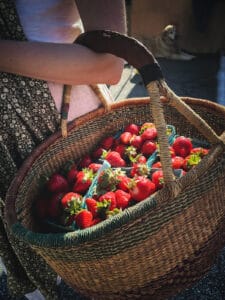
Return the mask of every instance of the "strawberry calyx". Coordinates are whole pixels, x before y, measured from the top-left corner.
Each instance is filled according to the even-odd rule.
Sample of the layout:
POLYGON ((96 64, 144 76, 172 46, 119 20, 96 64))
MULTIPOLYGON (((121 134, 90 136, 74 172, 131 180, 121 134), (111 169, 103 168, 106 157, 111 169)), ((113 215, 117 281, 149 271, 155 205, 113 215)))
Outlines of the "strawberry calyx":
POLYGON ((137 156, 137 149, 133 146, 129 146, 127 147, 126 147, 125 151, 125 155, 126 155, 132 163, 133 159, 137 156))
POLYGON ((101 195, 110 190, 111 191, 115 191, 118 184, 120 180, 119 177, 125 175, 125 172, 120 168, 115 169, 109 168, 108 168, 101 172, 101 173, 98 179, 98 184, 96 190, 96 195, 101 195))
POLYGON ((106 214, 106 217, 109 218, 110 218, 120 213, 121 211, 122 213, 122 209, 120 208, 115 208, 112 210, 108 210, 106 214))
POLYGON ((194 153, 192 154, 191 154, 185 158, 185 165, 187 166, 184 166, 188 169, 190 169, 195 166, 198 165, 202 158, 201 157, 200 153, 194 153))
POLYGON ((73 215, 79 212, 82 208, 82 199, 81 197, 77 198, 79 197, 72 197, 70 201, 67 203, 67 207, 64 209, 69 215, 73 215))
POLYGON ((106 219, 107 215, 107 213, 109 210, 111 203, 111 201, 106 199, 102 200, 101 202, 99 201, 97 201, 97 216, 101 219, 106 219))

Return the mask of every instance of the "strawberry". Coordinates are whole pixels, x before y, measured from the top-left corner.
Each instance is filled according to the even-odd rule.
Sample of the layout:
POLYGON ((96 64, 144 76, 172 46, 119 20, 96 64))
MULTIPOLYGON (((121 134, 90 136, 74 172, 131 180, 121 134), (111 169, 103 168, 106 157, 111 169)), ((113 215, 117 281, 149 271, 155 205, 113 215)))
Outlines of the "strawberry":
POLYGON ((108 192, 104 194, 99 197, 98 201, 101 202, 105 201, 105 200, 110 202, 109 210, 112 210, 117 207, 116 198, 115 193, 111 191, 108 192))
POLYGON ((149 156, 155 152, 157 148, 155 143, 149 140, 146 140, 143 144, 141 148, 141 151, 143 155, 148 156, 149 156))
POLYGON ((130 143, 130 141, 132 137, 132 133, 128 132, 123 132, 122 134, 121 132, 120 139, 121 143, 127 145, 131 144, 130 143))
POLYGON ((143 140, 141 136, 139 135, 133 135, 130 141, 130 144, 136 148, 136 149, 140 149, 143 143, 143 140))
POLYGON ((114 141, 114 137, 112 136, 108 136, 110 137, 106 137, 100 144, 100 147, 106 150, 108 150, 112 148, 114 141))
POLYGON ((71 205, 70 202, 75 202, 73 203, 77 204, 78 208, 80 208, 82 200, 82 195, 81 195, 77 193, 71 192, 69 192, 65 194, 61 199, 61 204, 64 209, 69 207, 71 205))
POLYGON ((150 128, 154 128, 155 126, 155 124, 151 122, 146 122, 144 123, 143 123, 140 129, 139 133, 142 134, 146 129, 150 128))
POLYGON ((202 147, 196 147, 194 148, 190 151, 190 154, 198 154, 201 158, 208 154, 209 151, 210 150, 202 147))
POLYGON ((93 219, 91 225, 89 226, 93 226, 101 222, 103 220, 101 218, 97 217, 93 219))
POLYGON ((87 167, 90 169, 95 173, 100 169, 102 165, 98 163, 92 163, 87 167))
POLYGON ((146 163, 147 161, 146 157, 143 155, 137 155, 136 160, 137 163, 146 163))
POLYGON ((153 183, 155 184, 156 188, 157 189, 161 189, 163 186, 164 182, 163 173, 162 169, 160 169, 158 170, 153 173, 151 178, 153 183))
POLYGON ((140 176, 148 175, 150 170, 149 170, 148 166, 144 163, 143 164, 139 163, 137 163, 133 164, 133 165, 130 172, 130 176, 133 177, 139 175, 137 176, 142 175, 140 176))
POLYGON ((129 190, 128 185, 129 187, 129 183, 131 180, 132 179, 125 175, 119 175, 118 177, 118 181, 119 181, 117 185, 117 188, 126 192, 130 191, 129 190))
POLYGON ((176 156, 174 148, 171 146, 169 146, 169 150, 171 157, 172 157, 176 156))
POLYGON ((78 172, 77 166, 75 162, 71 160, 68 160, 63 166, 60 173, 62 175, 66 178, 69 184, 73 184, 75 180, 76 176, 78 172))
POLYGON ((105 154, 103 154, 103 158, 104 158, 110 163, 112 167, 124 167, 126 166, 126 162, 125 161, 118 152, 114 151, 110 151, 105 154))
POLYGON ((180 156, 174 156, 174 158, 173 156, 171 160, 172 162, 172 168, 175 169, 179 169, 183 168, 184 160, 185 159, 180 156))
POLYGON ((80 169, 87 168, 89 165, 90 164, 92 163, 92 159, 90 155, 85 155, 81 160, 79 163, 79 167, 80 169))
POLYGON ((100 174, 98 178, 98 182, 96 190, 96 195, 99 196, 109 191, 115 191, 116 189, 116 187, 119 182, 119 176, 124 175, 124 172, 119 169, 113 170, 112 168, 108 168, 103 171, 100 174))
POLYGON ((156 162, 152 165, 152 168, 162 168, 162 165, 160 161, 156 162))
POLYGON ((97 209, 98 211, 97 205, 97 201, 95 199, 91 198, 86 198, 86 202, 87 208, 92 214, 94 218, 95 217, 97 216, 97 209))
POLYGON ((139 131, 139 126, 137 124, 131 123, 132 124, 128 124, 124 129, 125 132, 130 132, 132 134, 138 135, 139 131))
POLYGON ((48 207, 48 213, 49 217, 54 218, 55 218, 59 217, 62 211, 61 202, 62 199, 64 194, 60 192, 60 193, 53 194, 49 200, 48 207))
POLYGON ((156 191, 156 187, 154 183, 149 179, 143 176, 138 176, 134 178, 133 178, 129 185, 129 191, 131 195, 132 199, 133 199, 138 202, 139 202, 145 199, 155 192, 156 191))
POLYGON ((93 216, 91 212, 85 209, 82 210, 75 215, 74 220, 75 221, 77 226, 81 229, 84 229, 89 227, 92 226, 93 220, 93 216))
POLYGON ((114 151, 118 152, 123 159, 124 159, 126 155, 125 154, 126 149, 126 145, 122 144, 118 144, 114 149, 114 151))
POLYGON ((115 191, 116 202, 117 204, 117 208, 125 209, 129 204, 130 199, 131 201, 131 197, 130 193, 128 193, 122 190, 119 189, 115 191))
POLYGON ((100 147, 95 150, 94 151, 92 154, 93 159, 96 160, 100 158, 102 156, 103 152, 104 149, 100 147))
POLYGON ((172 146, 175 151, 176 155, 185 158, 188 154, 189 156, 191 149, 192 151, 193 146, 191 140, 189 138, 182 136, 180 136, 176 138, 172 146))
POLYGON ((194 153, 192 154, 191 154, 185 157, 183 164, 183 168, 185 171, 189 171, 192 167, 196 166, 201 160, 202 159, 199 154, 194 153))
POLYGON ((69 184, 74 184, 78 171, 77 166, 78 165, 74 164, 68 169, 66 176, 67 180, 69 184))
POLYGON ((73 192, 84 194, 87 191, 91 184, 93 180, 94 176, 93 170, 86 168, 85 168, 78 172, 75 184, 74 185, 72 191, 73 189, 73 192))
POLYGON ((51 193, 66 192, 69 190, 69 185, 66 179, 62 175, 58 173, 54 173, 47 182, 47 188, 51 193))
POLYGON ((152 128, 147 128, 141 135, 141 137, 143 141, 150 140, 152 141, 156 139, 157 135, 157 131, 155 127, 150 127, 152 128))

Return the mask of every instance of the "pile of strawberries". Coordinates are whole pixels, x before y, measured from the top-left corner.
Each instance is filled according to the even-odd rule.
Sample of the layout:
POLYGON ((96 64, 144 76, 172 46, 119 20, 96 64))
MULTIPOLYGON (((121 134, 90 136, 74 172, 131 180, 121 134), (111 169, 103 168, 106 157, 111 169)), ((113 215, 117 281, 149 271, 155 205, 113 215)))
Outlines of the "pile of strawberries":
MULTIPOLYGON (((45 222, 50 221, 57 225, 68 227, 75 229, 83 229, 94 225, 102 221, 147 198, 158 190, 162 188, 164 183, 162 168, 160 160, 160 150, 157 141, 157 131, 154 123, 148 122, 141 125, 133 124, 128 125, 115 136, 109 136, 104 139, 91 155, 87 155, 78 162, 70 161, 66 162, 60 171, 47 177, 42 185, 40 193, 34 204, 34 212, 37 217, 45 222)), ((184 136, 175 136, 169 148, 171 155, 172 169, 180 171, 178 176, 182 176, 193 167, 199 163, 204 156, 208 153, 209 149, 202 147, 194 147, 191 139, 184 136)), ((172 134, 168 128, 168 137, 172 134)))

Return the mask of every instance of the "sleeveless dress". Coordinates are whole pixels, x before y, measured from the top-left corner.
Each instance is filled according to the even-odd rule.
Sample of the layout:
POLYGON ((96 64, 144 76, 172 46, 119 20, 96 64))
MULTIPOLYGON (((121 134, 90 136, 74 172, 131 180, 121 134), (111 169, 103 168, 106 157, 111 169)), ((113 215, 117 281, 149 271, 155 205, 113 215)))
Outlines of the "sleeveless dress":
MULTIPOLYGON (((1 205, 0 210, 0 256, 3 260, 7 270, 7 284, 9 293, 14 299, 18 299, 28 292, 33 292, 37 287, 46 298, 50 300, 59 299, 59 287, 56 283, 57 274, 48 266, 42 258, 35 253, 29 246, 13 237, 6 226, 3 218, 4 202, 4 198, 11 181, 24 160, 29 156, 33 149, 54 132, 59 129, 60 121, 60 115, 55 102, 49 89, 48 83, 44 81, 26 77, 0 72, 0 179, 0 201, 1 205)), ((0 39, 25 41, 26 38, 22 29, 15 5, 15 1, 11 0, 0 0, 0 39)), ((72 290, 62 283, 64 291, 68 289, 74 296, 62 296, 62 299, 77 299, 72 290)))

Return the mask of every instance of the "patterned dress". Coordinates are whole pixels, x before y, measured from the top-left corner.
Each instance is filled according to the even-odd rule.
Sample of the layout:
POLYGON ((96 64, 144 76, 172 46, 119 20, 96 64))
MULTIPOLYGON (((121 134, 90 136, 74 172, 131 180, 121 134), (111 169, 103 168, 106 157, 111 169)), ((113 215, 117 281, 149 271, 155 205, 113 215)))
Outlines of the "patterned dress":
MULTIPOLYGON (((21 164, 34 148, 59 128, 60 120, 60 116, 56 108, 55 103, 50 93, 47 83, 43 81, 2 72, 0 74, 0 187, 1 209, 1 216, 3 215, 4 205, 4 198, 11 181, 21 164)), ((22 242, 15 239, 10 233, 2 217, 0 219, 0 254, 7 269, 7 273, 8 289, 12 297, 17 299, 26 293, 31 292, 38 288, 47 299, 59 299, 58 292, 58 288, 56 284, 56 275, 43 260, 27 245, 22 242)), ((14 0, 0 0, 0 39, 11 40, 26 40, 16 10, 14 0)))

